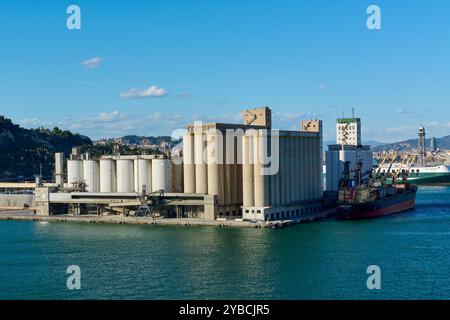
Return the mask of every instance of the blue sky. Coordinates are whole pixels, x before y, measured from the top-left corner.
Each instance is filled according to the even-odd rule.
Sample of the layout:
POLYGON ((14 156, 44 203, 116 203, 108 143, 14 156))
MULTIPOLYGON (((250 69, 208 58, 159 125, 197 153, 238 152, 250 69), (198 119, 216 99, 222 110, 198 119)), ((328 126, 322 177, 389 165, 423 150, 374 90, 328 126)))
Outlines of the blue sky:
POLYGON ((5 0, 0 2, 0 113, 27 127, 46 126, 73 130, 95 138, 120 136, 126 134, 153 135, 168 134, 194 120, 226 122, 240 122, 239 112, 248 107, 271 106, 276 128, 297 129, 300 119, 316 117, 324 120, 325 140, 334 140, 335 117, 351 114, 352 106, 363 120, 364 140, 392 141, 414 137, 418 125, 424 124, 432 136, 450 135, 449 101, 450 94, 450 1, 317 0, 313 1, 231 0, 61 1, 41 1, 5 0), (366 25, 366 9, 371 4, 379 5, 382 13, 382 30, 367 30, 366 25), (66 8, 73 3, 81 8, 81 30, 67 30, 66 25, 66 8))

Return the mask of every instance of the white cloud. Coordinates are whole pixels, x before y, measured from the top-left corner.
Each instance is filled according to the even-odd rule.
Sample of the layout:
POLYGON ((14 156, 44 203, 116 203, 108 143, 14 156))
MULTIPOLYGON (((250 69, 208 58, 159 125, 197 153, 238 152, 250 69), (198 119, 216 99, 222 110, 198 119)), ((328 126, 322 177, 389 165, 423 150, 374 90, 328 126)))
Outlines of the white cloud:
POLYGON ((319 85, 319 89, 324 89, 328 87, 328 84, 324 83, 323 83, 319 85))
POLYGON ((104 59, 99 57, 94 57, 94 58, 86 60, 80 63, 85 67, 90 69, 92 68, 96 68, 100 66, 104 61, 104 59))
POLYGON ((105 122, 113 121, 117 120, 122 119, 125 117, 124 114, 121 113, 117 111, 114 111, 110 113, 100 113, 98 117, 96 118, 100 121, 105 122))
POLYGON ((168 93, 167 89, 157 87, 153 85, 147 88, 133 88, 125 92, 120 93, 120 96, 124 99, 138 99, 143 98, 158 97, 162 97, 166 96, 168 93))

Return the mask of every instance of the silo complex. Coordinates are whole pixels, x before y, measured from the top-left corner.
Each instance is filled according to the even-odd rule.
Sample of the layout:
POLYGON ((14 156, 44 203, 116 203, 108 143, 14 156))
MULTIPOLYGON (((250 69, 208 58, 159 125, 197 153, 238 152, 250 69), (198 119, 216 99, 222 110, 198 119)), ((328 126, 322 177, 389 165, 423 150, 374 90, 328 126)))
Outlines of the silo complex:
POLYGON ((322 130, 322 123, 318 120, 311 120, 301 124, 301 129, 297 131, 271 130, 271 112, 266 107, 261 109, 247 110, 244 114, 244 125, 216 123, 190 125, 183 141, 184 171, 184 180, 185 192, 217 196, 216 217, 227 219, 240 216, 245 219, 268 220, 280 219, 319 211, 322 194, 322 130))
POLYGON ((68 170, 68 178, 69 186, 72 187, 81 182, 86 183, 86 192, 116 193, 142 193, 144 188, 147 194, 157 191, 163 190, 167 193, 174 192, 183 193, 183 168, 182 159, 178 159, 174 164, 171 159, 164 159, 163 157, 143 155, 128 155, 126 156, 105 156, 98 160, 68 160, 67 164, 68 170))
MULTIPOLYGON (((145 187, 146 194, 162 192, 166 194, 162 201, 177 201, 177 215, 207 219, 212 219, 279 220, 311 214, 320 210, 322 194, 322 124, 319 120, 302 121, 301 130, 275 130, 271 128, 271 111, 267 108, 262 108, 244 111, 244 124, 211 123, 207 124, 197 123, 188 126, 187 131, 183 138, 183 153, 167 160, 164 156, 144 155, 129 155, 105 156, 98 160, 71 160, 67 161, 68 185, 85 181, 88 192, 115 193, 141 193, 145 187), (181 162, 177 157, 183 157, 181 162)), ((111 195, 118 199, 137 195, 111 195)), ((110 195, 98 195, 101 197, 109 197, 110 195)), ((72 158, 81 156, 77 153, 72 158)), ((60 167, 56 167, 60 173, 60 167)))
POLYGON ((243 153, 244 159, 243 168, 244 182, 243 187, 245 216, 253 217, 258 220, 265 211, 270 215, 275 214, 289 216, 298 209, 302 209, 303 202, 320 199, 322 195, 320 179, 322 166, 320 159, 321 138, 313 132, 271 130, 269 137, 259 129, 254 133, 245 135, 243 142, 243 153), (268 154, 266 149, 269 145, 273 147, 273 143, 277 143, 279 156, 277 161, 275 153, 270 154, 273 172, 267 171, 268 167, 265 162, 263 155, 268 154), (254 157, 252 162, 251 155, 254 157), (279 165, 275 165, 278 161, 279 165))
POLYGON ((254 126, 230 124, 211 123, 199 125, 196 124, 188 126, 188 132, 184 137, 183 143, 184 171, 184 181, 185 193, 193 193, 217 196, 217 205, 215 217, 205 217, 208 219, 213 219, 217 217, 239 217, 242 211, 241 210, 243 199, 243 177, 241 153, 242 143, 242 137, 247 129, 260 128, 265 128, 262 126, 254 126))

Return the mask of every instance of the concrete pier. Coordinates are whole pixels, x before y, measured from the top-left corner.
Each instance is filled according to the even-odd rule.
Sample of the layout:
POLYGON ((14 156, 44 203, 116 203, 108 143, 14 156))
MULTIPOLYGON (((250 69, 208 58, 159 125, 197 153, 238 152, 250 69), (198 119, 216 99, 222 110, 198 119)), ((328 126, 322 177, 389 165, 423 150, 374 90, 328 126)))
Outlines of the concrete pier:
POLYGON ((0 221, 24 221, 47 222, 74 223, 103 224, 119 224, 142 225, 189 226, 229 227, 234 228, 282 228, 298 224, 311 222, 332 217, 335 213, 334 209, 313 215, 300 218, 263 222, 254 222, 238 220, 212 220, 185 218, 169 219, 160 218, 142 217, 109 216, 87 215, 55 215, 45 216, 37 215, 32 211, 0 211, 0 221))

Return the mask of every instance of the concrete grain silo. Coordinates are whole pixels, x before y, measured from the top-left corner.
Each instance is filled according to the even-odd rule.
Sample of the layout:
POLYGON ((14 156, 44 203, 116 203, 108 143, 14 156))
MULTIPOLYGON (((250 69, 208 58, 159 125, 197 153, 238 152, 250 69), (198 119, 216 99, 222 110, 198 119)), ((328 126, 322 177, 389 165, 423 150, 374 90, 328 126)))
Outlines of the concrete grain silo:
POLYGON ((86 186, 86 191, 89 192, 99 192, 100 190, 100 177, 99 162, 96 160, 84 160, 83 163, 83 175, 86 186))
POLYGON ((183 136, 183 160, 184 182, 184 193, 195 193, 195 186, 196 182, 195 182, 194 145, 194 134, 191 132, 189 132, 183 136))
POLYGON ((68 187, 70 188, 74 187, 74 185, 84 181, 83 174, 83 161, 81 160, 68 160, 67 163, 67 179, 68 187))
POLYGON ((167 159, 152 159, 152 192, 156 192, 162 190, 165 192, 172 192, 171 187, 171 172, 170 168, 171 164, 171 160, 167 159))
POLYGON ((63 186, 64 181, 63 176, 64 178, 64 153, 55 153, 55 182, 59 187, 63 186))
POLYGON ((134 192, 134 164, 133 160, 127 159, 119 159, 116 161, 117 173, 117 192, 122 193, 127 193, 134 192))
POLYGON ((100 192, 105 193, 117 192, 117 181, 116 164, 115 160, 111 159, 100 159, 100 192))
POLYGON ((184 184, 183 177, 184 166, 180 157, 172 157, 171 168, 172 192, 175 193, 183 193, 184 188, 184 184))
POLYGON ((143 159, 134 159, 134 188, 135 192, 141 193, 145 187, 146 193, 150 193, 152 189, 152 171, 151 160, 143 159))

